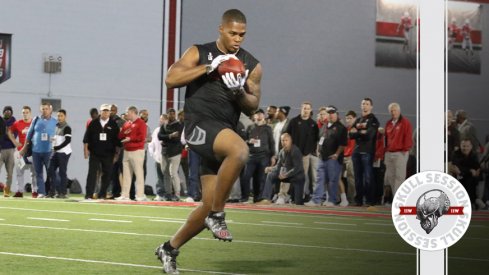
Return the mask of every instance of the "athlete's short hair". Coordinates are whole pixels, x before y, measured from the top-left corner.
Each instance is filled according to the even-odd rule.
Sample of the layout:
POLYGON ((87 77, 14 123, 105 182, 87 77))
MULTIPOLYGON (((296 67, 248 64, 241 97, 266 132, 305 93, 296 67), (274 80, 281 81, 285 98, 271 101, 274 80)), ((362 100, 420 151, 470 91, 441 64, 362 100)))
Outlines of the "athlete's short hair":
POLYGON ((65 109, 61 109, 57 111, 59 112, 57 113, 63 113, 66 117, 66 110, 65 109))
POLYGON ((222 23, 234 22, 238 23, 242 23, 246 24, 246 17, 240 10, 236 9, 230 9, 223 13, 222 18, 222 23))

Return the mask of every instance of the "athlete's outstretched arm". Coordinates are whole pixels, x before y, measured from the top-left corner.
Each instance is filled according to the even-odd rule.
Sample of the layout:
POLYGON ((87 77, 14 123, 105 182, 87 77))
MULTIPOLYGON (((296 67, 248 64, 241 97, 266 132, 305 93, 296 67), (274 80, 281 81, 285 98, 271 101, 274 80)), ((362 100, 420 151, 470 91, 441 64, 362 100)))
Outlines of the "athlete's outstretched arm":
POLYGON ((192 46, 187 50, 179 60, 172 65, 168 70, 167 76, 165 80, 165 83, 168 88, 176 88, 180 87, 185 86, 202 75, 206 73, 206 68, 205 64, 198 65, 199 59, 199 54, 198 50, 196 46, 192 46))
POLYGON ((246 81, 246 85, 245 86, 246 92, 239 94, 237 99, 243 113, 247 115, 252 115, 258 108, 261 95, 261 87, 262 69, 261 64, 257 64, 253 71, 250 74, 246 81))

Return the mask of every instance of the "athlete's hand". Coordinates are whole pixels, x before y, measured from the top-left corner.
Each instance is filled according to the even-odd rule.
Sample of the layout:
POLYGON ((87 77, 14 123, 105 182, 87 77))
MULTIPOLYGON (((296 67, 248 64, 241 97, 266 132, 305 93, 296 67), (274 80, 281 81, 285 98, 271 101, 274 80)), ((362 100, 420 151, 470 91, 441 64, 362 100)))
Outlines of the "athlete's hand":
POLYGON ((240 75, 242 74, 238 74, 235 76, 233 72, 226 73, 222 75, 222 79, 224 83, 227 87, 229 89, 237 92, 238 93, 242 92, 248 76, 249 70, 246 70, 244 76, 240 75))
POLYGON ((237 59, 235 55, 229 54, 225 54, 227 55, 220 55, 213 59, 210 65, 209 64, 209 69, 207 70, 207 74, 209 74, 212 72, 223 62, 230 59, 231 58, 237 59))

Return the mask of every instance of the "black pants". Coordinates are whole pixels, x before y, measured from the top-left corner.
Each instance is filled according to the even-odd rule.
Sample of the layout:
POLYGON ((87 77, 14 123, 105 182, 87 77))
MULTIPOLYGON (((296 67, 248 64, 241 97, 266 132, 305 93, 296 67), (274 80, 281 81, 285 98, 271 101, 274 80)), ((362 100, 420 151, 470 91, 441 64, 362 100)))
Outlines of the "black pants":
POLYGON ((87 177, 86 192, 86 198, 92 198, 94 191, 97 178, 97 172, 100 170, 102 173, 101 182, 101 186, 100 191, 97 198, 105 198, 108 186, 110 185, 110 181, 112 176, 113 164, 113 155, 105 156, 99 156, 91 154, 89 158, 89 169, 87 177))
POLYGON ((122 149, 119 155, 119 159, 113 164, 112 169, 112 195, 115 199, 115 197, 119 197, 121 194, 121 186, 119 178, 119 174, 123 173, 122 172, 122 163, 123 151, 122 149))
POLYGON ((245 167, 244 176, 242 177, 243 181, 239 183, 241 183, 241 200, 248 200, 250 193, 250 180, 252 177, 253 188, 253 192, 254 202, 258 201, 265 184, 265 174, 264 170, 269 164, 269 160, 268 157, 258 158, 258 159, 250 158, 245 167))

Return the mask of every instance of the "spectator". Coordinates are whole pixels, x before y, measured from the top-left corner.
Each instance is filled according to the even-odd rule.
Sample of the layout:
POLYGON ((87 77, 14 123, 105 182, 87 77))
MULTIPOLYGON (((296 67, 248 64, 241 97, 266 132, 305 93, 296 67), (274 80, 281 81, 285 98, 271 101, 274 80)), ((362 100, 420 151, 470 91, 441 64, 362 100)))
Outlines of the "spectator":
MULTIPOLYGON (((343 164, 344 176, 346 178, 345 182, 347 183, 347 198, 349 202, 353 204, 356 191, 355 190, 355 181, 353 163, 351 158, 355 145, 355 139, 348 139, 347 144, 344 150, 344 160, 343 164)), ((346 113, 345 119, 347 131, 348 135, 354 123, 356 118, 356 113, 351 110, 346 113)))
MULTIPOLYGON (((117 160, 113 165, 112 172, 112 194, 110 198, 111 199, 113 199, 120 196, 121 194, 121 186, 122 172, 122 168, 123 150, 121 150, 119 154, 119 158, 117 160)), ((117 115, 118 111, 118 107, 115 103, 111 105, 110 114, 110 119, 114 121, 116 123, 120 130, 125 122, 122 118, 117 115)))
MULTIPOLYGON (((189 173, 188 152, 188 146, 185 146, 186 143, 184 135, 183 137, 181 137, 182 148, 180 165, 182 169, 185 178, 185 182, 181 180, 181 188, 183 191, 183 193, 188 195, 188 177, 189 173)), ((185 111, 181 110, 177 112, 177 118, 179 122, 182 126, 183 128, 184 122, 184 112, 185 111)))
POLYGON ((362 116, 357 118, 349 132, 349 138, 355 139, 356 144, 352 155, 352 159, 354 167, 356 194, 355 200, 357 206, 368 205, 374 205, 373 180, 373 161, 375 150, 377 131, 379 124, 378 120, 372 112, 373 104, 371 98, 364 98, 361 103, 362 116))
POLYGON ((290 187, 292 185, 294 197, 293 198, 296 205, 303 205, 303 200, 304 180, 305 176, 302 162, 303 158, 300 149, 292 143, 292 140, 289 133, 284 133, 281 137, 282 148, 278 155, 278 159, 276 165, 267 167, 265 171, 270 177, 270 185, 266 189, 271 190, 271 184, 280 183, 280 189, 276 204, 285 204, 287 195, 290 187))
MULTIPOLYGON (((139 117, 145 122, 147 129, 146 136, 146 140, 144 146, 144 160, 143 164, 144 182, 146 182, 147 168, 147 146, 151 141, 151 130, 148 124, 149 114, 149 112, 145 109, 143 109, 139 111, 139 117)), ((130 195, 130 199, 133 200, 135 199, 135 185, 136 179, 135 175, 133 175, 131 181, 130 195)))
POLYGON ((288 118, 288 115, 290 111, 290 107, 288 106, 280 106, 276 114, 277 123, 275 124, 273 128, 274 146, 275 146, 274 150, 277 155, 281 148, 281 143, 280 138, 281 136, 286 130, 290 121, 288 118))
POLYGON ((373 174, 373 178, 372 182, 373 186, 373 190, 372 191, 374 195, 373 198, 374 198, 373 205, 382 205, 384 195, 384 191, 385 185, 384 187, 385 167, 384 161, 385 149, 385 128, 379 127, 377 132, 374 159, 372 167, 373 174))
POLYGON ((51 180, 51 187, 46 197, 54 198, 57 191, 57 198, 63 199, 67 198, 67 168, 69 159, 72 151, 71 144, 72 130, 66 121, 66 112, 64 109, 60 109, 57 114, 58 122, 56 125, 55 135, 52 139, 53 147, 53 151, 50 160, 48 170, 48 174, 51 180), (57 171, 58 169, 59 181, 57 179, 57 171))
POLYGON ((123 166, 123 181, 121 193, 121 196, 114 199, 121 201, 125 201, 130 200, 129 195, 132 176, 134 173, 136 177, 136 201, 146 201, 147 199, 144 193, 144 168, 143 170, 145 150, 144 149, 146 141, 147 126, 144 122, 138 115, 137 107, 129 106, 126 112, 126 117, 128 120, 124 124, 119 134, 119 138, 124 147, 123 166))
POLYGON ((22 113, 23 119, 15 121, 8 131, 9 137, 12 142, 17 146, 16 159, 16 165, 15 163, 17 178, 17 191, 14 197, 23 197, 24 187, 25 189, 24 176, 24 171, 29 170, 31 174, 32 192, 35 193, 37 192, 37 185, 35 182, 35 177, 34 168, 31 161, 30 161, 25 157, 20 157, 22 156, 17 152, 21 150, 25 143, 27 133, 32 121, 31 114, 31 108, 28 106, 23 106, 22 113), (17 142, 16 137, 19 137, 17 142))
POLYGON ((309 102, 302 102, 301 114, 291 120, 286 131, 285 132, 289 133, 294 143, 300 150, 302 152, 303 158, 304 171, 306 176, 306 183, 304 186, 304 193, 308 198, 311 191, 315 189, 317 174, 318 159, 316 155, 316 148, 318 140, 318 134, 319 132, 317 124, 312 118, 312 104, 309 102))
POLYGON ((91 108, 89 112, 90 116, 91 117, 87 120, 86 125, 86 127, 87 129, 91 121, 97 119, 99 117, 99 113, 97 109, 98 108, 91 108))
MULTIPOLYGON (((344 125, 339 121, 338 117, 337 108, 331 105, 324 110, 328 115, 328 122, 322 126, 319 132, 318 153, 319 151, 318 179, 317 185, 311 200, 304 205, 311 206, 322 205, 325 191, 325 185, 327 185, 328 195, 327 199, 323 205, 326 206, 335 206, 337 201, 337 196, 340 173, 341 173, 341 165, 343 162, 343 153, 344 149, 347 144, 347 131, 344 125)), ((341 201, 344 205, 347 202, 345 193, 343 193, 341 197, 341 201)))
POLYGON ((275 154, 274 149, 274 141, 271 127, 266 123, 264 110, 260 109, 255 112, 255 123, 247 128, 246 133, 247 133, 246 142, 249 148, 249 158, 245 167, 245 171, 243 179, 241 183, 241 202, 248 202, 250 191, 250 179, 253 178, 253 199, 255 203, 259 201, 261 192, 265 183, 265 168, 270 165, 271 159, 275 154))
POLYGON ((159 126, 155 128, 155 129, 151 135, 152 139, 148 146, 148 152, 150 156, 154 159, 156 168, 157 176, 157 183, 155 184, 156 190, 156 196, 153 201, 162 201, 166 200, 167 191, 165 187, 167 180, 165 177, 166 171, 161 171, 162 151, 162 142, 158 138, 158 134, 162 126, 166 124, 168 120, 168 116, 166 114, 162 114, 159 119, 159 126))
POLYGON ((10 190, 12 183, 13 172, 14 168, 15 162, 14 154, 16 150, 15 147, 16 147, 9 137, 7 133, 16 120, 13 114, 13 110, 11 106, 5 106, 3 110, 3 120, 5 124, 5 127, 2 127, 2 136, 0 140, 0 170, 3 165, 5 165, 6 175, 7 173, 6 185, 3 190, 4 194, 4 197, 10 197, 10 190))
POLYGON ((163 141, 162 154, 162 171, 168 170, 170 175, 170 179, 173 187, 173 195, 172 200, 176 201, 180 200, 180 190, 181 192, 180 179, 178 173, 181 157, 182 145, 180 140, 183 128, 184 127, 180 123, 176 118, 176 114, 175 109, 170 109, 167 111, 168 117, 168 124, 162 126, 159 131, 158 138, 163 141))
POLYGON ((278 112, 277 106, 273 105, 271 105, 267 107, 267 111, 266 124, 273 128, 274 125, 278 122, 276 116, 277 110, 278 112))
POLYGON ((55 137, 57 120, 51 116, 52 114, 52 105, 49 103, 42 103, 40 108, 41 116, 36 117, 33 121, 28 131, 27 136, 32 137, 31 141, 27 138, 26 142, 19 154, 23 156, 27 151, 27 145, 32 141, 32 152, 33 164, 35 169, 36 181, 38 188, 38 194, 32 194, 38 198, 44 198, 46 195, 46 188, 43 176, 43 166, 47 172, 52 148, 52 137, 55 137))
POLYGON ((459 148, 460 142, 460 133, 459 133, 456 121, 453 117, 453 115, 452 111, 448 110, 447 110, 446 114, 447 122, 446 120, 447 136, 447 153, 448 161, 451 162, 451 159, 453 155, 453 152, 457 150, 459 148))
POLYGON ((393 196, 402 183, 406 178, 407 164, 409 156, 409 151, 412 146, 412 127, 410 121, 405 117, 401 115, 401 109, 398 103, 391 103, 388 108, 392 118, 385 124, 385 164, 386 168, 385 175, 385 184, 390 186, 391 191, 393 196))
POLYGON ((119 158, 121 144, 118 138, 119 132, 119 128, 114 120, 110 119, 110 110, 111 106, 108 104, 102 104, 100 107, 100 117, 94 119, 88 126, 85 132, 83 140, 84 146, 84 157, 89 159, 89 165, 87 178, 85 199, 91 199, 94 194, 94 189, 99 169, 101 172, 101 187, 97 197, 100 199, 105 199, 107 195, 107 191, 112 177, 113 165, 119 158))
POLYGON ((328 114, 326 110, 327 107, 323 106, 324 107, 320 107, 318 113, 318 118, 317 122, 318 126, 318 129, 320 129, 324 126, 323 125, 328 123, 328 114))
POLYGON ((462 139, 466 138, 470 139, 472 146, 472 150, 478 154, 480 150, 481 145, 477 137, 477 134, 476 129, 473 125, 468 119, 468 117, 467 113, 463 110, 457 110, 455 115, 456 117, 456 121, 458 125, 458 130, 460 134, 460 138, 462 139))
POLYGON ((479 205, 475 203, 476 199, 476 187, 478 183, 480 172, 480 166, 477 155, 473 150, 470 137, 465 137, 461 139, 460 149, 454 152, 452 159, 452 169, 453 173, 467 191, 469 197, 474 209, 479 209, 479 205))

